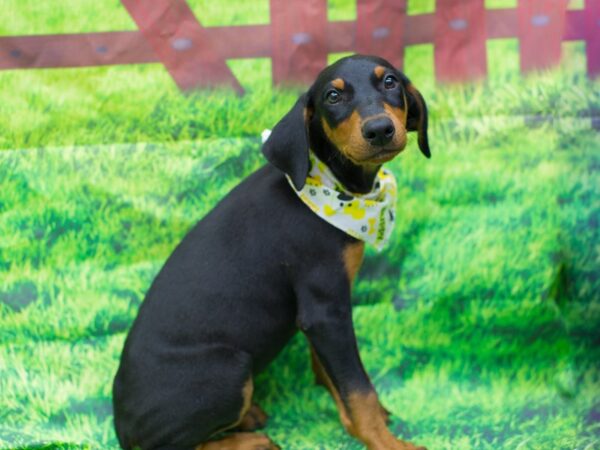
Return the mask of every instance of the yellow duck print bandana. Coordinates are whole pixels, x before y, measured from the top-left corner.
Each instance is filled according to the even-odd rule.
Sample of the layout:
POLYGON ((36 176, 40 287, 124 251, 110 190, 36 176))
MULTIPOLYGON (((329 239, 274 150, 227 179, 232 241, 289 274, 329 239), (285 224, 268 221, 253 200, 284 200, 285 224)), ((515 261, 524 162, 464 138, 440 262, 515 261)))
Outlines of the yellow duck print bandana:
POLYGON ((357 239, 370 243, 379 251, 387 244, 395 223, 395 210, 397 194, 396 182, 393 174, 388 170, 381 168, 376 176, 372 191, 366 194, 357 194, 347 191, 335 177, 328 167, 311 152, 309 152, 310 168, 305 186, 298 192, 294 187, 291 179, 287 177, 292 188, 305 204, 320 217, 332 225, 357 239))

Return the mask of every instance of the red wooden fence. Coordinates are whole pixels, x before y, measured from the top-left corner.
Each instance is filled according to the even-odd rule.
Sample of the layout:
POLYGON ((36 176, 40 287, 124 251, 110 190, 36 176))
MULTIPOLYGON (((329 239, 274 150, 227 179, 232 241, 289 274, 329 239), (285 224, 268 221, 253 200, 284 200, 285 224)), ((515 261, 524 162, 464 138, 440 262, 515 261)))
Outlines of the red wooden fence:
POLYGON ((553 66, 560 61, 562 41, 584 41, 586 46, 588 76, 593 77, 600 75, 600 0, 585 0, 584 10, 567 10, 567 0, 519 0, 517 8, 485 10, 484 0, 437 0, 435 14, 406 15, 406 0, 357 0, 357 21, 327 21, 327 0, 270 0, 271 24, 223 27, 202 27, 202 17, 195 17, 185 0, 121 0, 138 26, 140 31, 32 36, 0 36, 0 70, 151 63, 161 62, 182 90, 219 85, 230 86, 242 93, 241 85, 226 65, 226 59, 268 57, 272 60, 273 83, 309 83, 326 64, 328 52, 356 52, 378 54, 401 67, 405 46, 433 42, 436 79, 441 82, 471 81, 487 76, 486 40, 498 38, 519 38, 521 69, 524 73, 553 66))
POLYGON ((484 0, 473 0, 469 2, 458 0, 447 0, 438 2, 435 18, 435 47, 434 54, 436 78, 440 81, 448 82, 484 78, 487 73, 486 42, 486 14, 484 0))
POLYGON ((222 58, 215 49, 206 30, 198 21, 185 0, 153 0, 151 7, 139 0, 121 0, 138 26, 144 38, 180 88, 184 90, 193 89, 196 85, 209 86, 214 86, 226 83, 231 85, 237 90, 242 92, 242 87, 222 58))
POLYGON ((327 21, 327 8, 326 1, 320 0, 270 0, 271 24, 271 43, 272 71, 274 83, 279 84, 287 82, 302 84, 310 84, 323 67, 327 65, 326 29, 327 21))

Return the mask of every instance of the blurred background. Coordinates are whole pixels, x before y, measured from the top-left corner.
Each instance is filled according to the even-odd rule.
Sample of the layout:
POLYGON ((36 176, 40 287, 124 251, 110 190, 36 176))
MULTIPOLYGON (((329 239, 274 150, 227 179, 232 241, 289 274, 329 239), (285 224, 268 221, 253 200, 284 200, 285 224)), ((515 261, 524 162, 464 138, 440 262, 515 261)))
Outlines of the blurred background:
MULTIPOLYGON (((390 245, 380 254, 369 248, 354 289, 354 319, 362 357, 385 406, 394 413, 393 432, 432 449, 600 449, 600 0, 261 0, 214 2, 207 0, 53 0, 3 0, 0 15, 0 449, 81 448, 117 449, 112 423, 111 384, 126 333, 155 274, 185 233, 244 177, 265 163, 260 151, 260 132, 273 126, 325 65, 354 52, 381 55, 402 69, 423 94, 430 109, 431 161, 421 157, 413 135, 408 150, 390 164, 399 184, 397 224, 390 245)), ((345 433, 327 391, 314 385, 305 339, 298 335, 256 383, 256 400, 271 416, 266 432, 285 449, 360 449, 360 445, 345 433)))

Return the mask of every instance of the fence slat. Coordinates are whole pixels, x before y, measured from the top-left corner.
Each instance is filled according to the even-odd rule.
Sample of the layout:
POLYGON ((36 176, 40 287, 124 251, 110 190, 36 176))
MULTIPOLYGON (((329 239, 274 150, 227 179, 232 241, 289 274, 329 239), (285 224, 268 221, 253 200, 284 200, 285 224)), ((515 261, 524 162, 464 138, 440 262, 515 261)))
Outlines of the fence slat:
POLYGON ((80 67, 125 64, 139 64, 157 62, 157 57, 140 32, 116 32, 73 34, 21 36, 12 36, 0 37, 0 70, 18 69, 73 67, 80 67))
POLYGON ((550 67, 559 63, 561 56, 561 45, 565 29, 566 15, 568 0, 519 0, 517 10, 519 25, 520 53, 520 64, 522 73, 550 67))
POLYGON ((273 82, 278 85, 284 84, 307 85, 313 82, 318 73, 327 65, 327 5, 326 0, 270 0, 272 55, 272 66, 273 82))
POLYGON ((516 9, 502 9, 500 10, 486 10, 487 38, 489 39, 506 38, 515 37, 518 29, 516 9))
POLYGON ((565 28, 563 37, 563 41, 569 41, 586 40, 586 15, 584 10, 570 10, 566 12, 565 24, 565 28))
POLYGON ((406 0, 357 0, 356 43, 356 52, 364 54, 371 54, 380 56, 399 68, 403 68, 405 22, 406 16, 406 0))
POLYGON ((336 22, 327 22, 327 49, 328 53, 332 53, 349 52, 354 51, 355 47, 354 45, 355 41, 355 22, 351 21, 340 21, 336 22))
POLYGON ((185 0, 154 0, 150 3, 142 0, 120 0, 135 21, 144 37, 153 49, 180 89, 185 91, 197 88, 227 85, 242 93, 243 89, 219 53, 215 50, 208 33, 200 24, 185 0))
POLYGON ((586 26, 586 42, 587 64, 588 75, 593 78, 594 77, 600 76, 600 0, 586 0, 585 6, 586 26))
POLYGON ((487 33, 486 22, 486 16, 484 0, 443 0, 436 3, 435 49, 434 53, 436 77, 441 82, 457 82, 474 80, 486 77, 487 73, 486 42, 487 33))
POLYGON ((405 22, 406 29, 405 27, 404 39, 405 45, 429 44, 434 42, 435 15, 431 13, 417 15, 407 16, 405 22))

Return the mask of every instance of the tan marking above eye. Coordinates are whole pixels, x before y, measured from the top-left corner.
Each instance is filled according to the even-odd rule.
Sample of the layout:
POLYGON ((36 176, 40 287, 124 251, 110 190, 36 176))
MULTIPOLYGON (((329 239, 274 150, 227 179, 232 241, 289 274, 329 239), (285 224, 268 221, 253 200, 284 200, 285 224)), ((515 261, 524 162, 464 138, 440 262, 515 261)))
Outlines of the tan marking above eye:
POLYGON ((335 78, 331 83, 331 85, 335 88, 339 90, 344 90, 345 84, 344 80, 340 78, 335 78))
POLYGON ((377 66, 376 68, 375 66, 374 72, 377 78, 380 79, 382 78, 386 70, 386 68, 382 66, 377 66))

